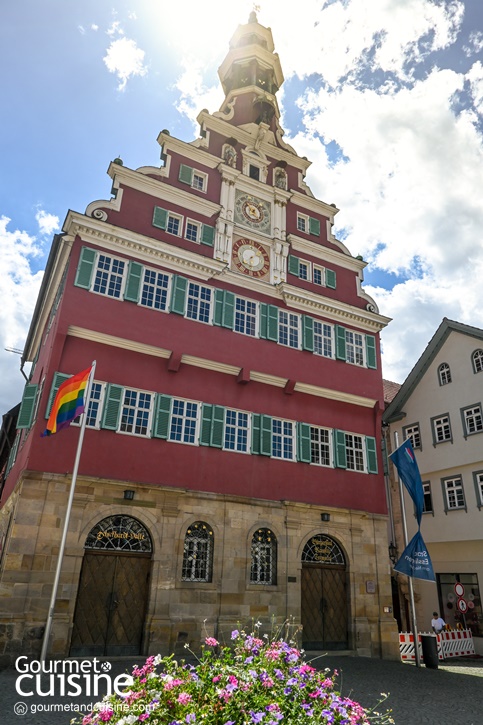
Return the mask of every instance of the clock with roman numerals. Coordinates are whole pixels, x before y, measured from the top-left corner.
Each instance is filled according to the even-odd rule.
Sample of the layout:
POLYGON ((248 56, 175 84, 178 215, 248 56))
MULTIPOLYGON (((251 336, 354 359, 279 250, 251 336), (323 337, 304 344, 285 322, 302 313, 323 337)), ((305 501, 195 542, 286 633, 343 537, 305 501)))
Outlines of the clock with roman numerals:
POLYGON ((237 270, 254 278, 262 278, 266 276, 270 268, 270 259, 267 251, 264 246, 255 241, 245 238, 241 238, 234 242, 232 256, 234 265, 237 270))

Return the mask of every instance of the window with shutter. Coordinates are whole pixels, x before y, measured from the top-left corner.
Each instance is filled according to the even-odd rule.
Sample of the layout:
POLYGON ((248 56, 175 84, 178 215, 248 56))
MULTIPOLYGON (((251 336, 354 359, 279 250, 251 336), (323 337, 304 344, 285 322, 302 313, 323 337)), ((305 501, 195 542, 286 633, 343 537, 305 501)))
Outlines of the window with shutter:
POLYGON ((336 289, 336 272, 332 270, 326 268, 325 271, 325 281, 327 288, 336 289))
POLYGON ((171 411, 172 397, 167 395, 156 394, 155 409, 152 434, 154 438, 168 439, 170 413, 171 411))
POLYGON ((309 463, 311 462, 311 426, 305 423, 299 422, 297 424, 297 460, 302 462, 309 463))
POLYGON ((368 473, 378 474, 377 456, 376 443, 376 439, 373 437, 366 436, 365 440, 366 446, 366 451, 367 469, 368 473))
POLYGON ((366 364, 368 368, 375 369, 377 368, 376 347, 375 338, 371 335, 365 335, 366 349, 366 364))
POLYGON ((45 413, 45 418, 48 419, 50 415, 55 397, 58 391, 61 384, 67 380, 72 376, 68 374, 64 374, 59 372, 54 372, 53 380, 49 396, 45 413))
POLYGON ((110 384, 107 387, 105 403, 101 426, 104 429, 117 431, 118 427, 123 391, 123 387, 118 385, 110 384))
POLYGON ((128 265, 127 278, 124 294, 124 299, 131 302, 138 303, 140 292, 141 279, 143 272, 143 266, 140 264, 131 260, 128 265))
POLYGON ((31 426, 33 421, 35 405, 37 399, 37 395, 39 387, 37 384, 27 384, 24 389, 22 400, 17 421, 17 429, 29 429, 31 426))
POLYGON ((344 432, 339 430, 333 430, 334 442, 334 460, 336 468, 340 468, 347 469, 346 443, 346 436, 344 432))
POLYGON ((74 284, 79 287, 90 290, 93 271, 96 258, 96 251, 86 247, 82 247, 74 284))

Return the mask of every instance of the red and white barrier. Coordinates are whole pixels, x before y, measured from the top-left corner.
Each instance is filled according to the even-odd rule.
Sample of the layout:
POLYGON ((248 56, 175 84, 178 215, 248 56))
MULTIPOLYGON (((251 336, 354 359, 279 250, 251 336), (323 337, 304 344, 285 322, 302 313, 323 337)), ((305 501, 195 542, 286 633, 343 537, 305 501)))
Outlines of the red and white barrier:
MULTIPOLYGON (((471 630, 464 630, 460 631, 455 631, 443 632, 437 636, 437 645, 438 659, 443 660, 448 658, 466 656, 475 654, 474 644, 471 630)), ((414 637, 412 633, 399 633, 399 640, 401 659, 404 661, 415 661, 414 637)), ((431 633, 418 633, 419 651, 422 660, 421 638, 421 634, 433 634, 431 633)))

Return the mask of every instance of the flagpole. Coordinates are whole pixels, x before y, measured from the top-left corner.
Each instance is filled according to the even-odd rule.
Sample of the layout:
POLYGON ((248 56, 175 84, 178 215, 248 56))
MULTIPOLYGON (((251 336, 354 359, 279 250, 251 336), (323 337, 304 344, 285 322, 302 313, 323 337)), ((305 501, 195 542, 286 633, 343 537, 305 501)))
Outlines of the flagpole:
MULTIPOLYGON (((418 668, 421 664, 420 658, 418 634, 414 595, 412 576, 408 576, 410 603, 410 607, 415 653, 415 663, 418 668)), ((405 505, 403 487, 401 477, 398 473, 399 492, 400 496, 402 520, 403 529, 404 545, 405 549, 408 545, 408 538, 405 505)), ((394 433, 396 449, 399 449, 398 432, 394 433)))
POLYGON ((74 495, 79 464, 86 425, 89 400, 96 367, 96 362, 94 359, 89 376, 86 393, 85 404, 79 436, 70 489, 61 541, 60 545, 49 609, 43 639, 40 661, 44 664, 48 648, 59 582, 68 530, 74 495))

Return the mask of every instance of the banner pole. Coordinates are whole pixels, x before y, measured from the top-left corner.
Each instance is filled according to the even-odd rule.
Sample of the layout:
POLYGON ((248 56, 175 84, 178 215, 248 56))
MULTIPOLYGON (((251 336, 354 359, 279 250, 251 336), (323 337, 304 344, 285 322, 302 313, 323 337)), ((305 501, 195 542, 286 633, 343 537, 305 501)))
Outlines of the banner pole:
MULTIPOLYGON (((419 649, 419 645, 417 623, 415 605, 413 584, 412 577, 408 576, 410 603, 410 609, 413 635, 415 652, 415 663, 418 668, 421 665, 419 649)), ((405 549, 408 545, 408 538, 404 497, 402 481, 400 475, 398 474, 399 493, 400 497, 403 531, 404 543, 405 549)), ((396 450, 399 448, 398 433, 394 432, 396 450)))
POLYGON ((50 636, 59 582, 70 519, 79 464, 86 425, 89 400, 96 367, 96 362, 94 359, 89 377, 86 393, 85 406, 79 436, 71 483, 64 524, 57 562, 53 586, 45 628, 40 659, 41 663, 45 662, 50 636))

